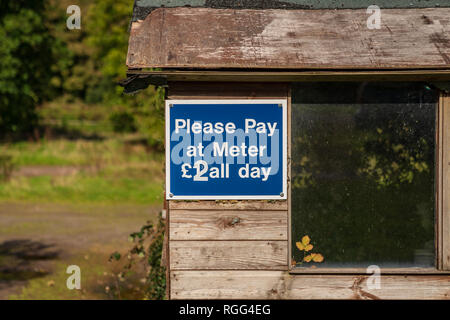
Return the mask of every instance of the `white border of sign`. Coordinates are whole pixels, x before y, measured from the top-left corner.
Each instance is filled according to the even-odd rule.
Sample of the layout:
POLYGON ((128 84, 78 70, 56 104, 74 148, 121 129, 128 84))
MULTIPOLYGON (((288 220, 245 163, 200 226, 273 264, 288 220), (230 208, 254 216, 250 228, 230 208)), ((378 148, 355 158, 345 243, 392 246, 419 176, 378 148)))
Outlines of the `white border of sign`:
POLYGON ((287 125, 287 99, 250 99, 246 100, 166 100, 165 110, 166 132, 165 143, 166 141, 166 199, 169 200, 283 200, 287 199, 287 125), (181 196, 171 195, 170 190, 170 104, 221 104, 225 105, 230 104, 282 104, 283 138, 282 154, 283 162, 282 174, 283 184, 283 195, 274 196, 269 196, 265 195, 261 196, 181 196))

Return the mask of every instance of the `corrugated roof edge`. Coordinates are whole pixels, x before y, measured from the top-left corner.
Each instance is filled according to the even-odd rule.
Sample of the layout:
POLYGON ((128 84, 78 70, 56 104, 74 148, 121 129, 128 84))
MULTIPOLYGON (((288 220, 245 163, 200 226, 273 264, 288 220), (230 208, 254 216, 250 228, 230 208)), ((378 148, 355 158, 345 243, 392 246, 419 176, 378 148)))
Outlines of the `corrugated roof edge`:
MULTIPOLYGON (((181 7, 185 6, 192 7, 198 7, 224 9, 286 9, 290 10, 297 9, 359 9, 366 8, 373 4, 374 0, 324 0, 320 1, 314 0, 286 0, 282 1, 276 0, 135 0, 133 12, 132 22, 143 20, 154 10, 161 7, 181 7)), ((415 0, 399 0, 395 1, 389 0, 378 0, 376 4, 381 8, 422 8, 445 7, 450 7, 450 0, 431 1, 415 0)))

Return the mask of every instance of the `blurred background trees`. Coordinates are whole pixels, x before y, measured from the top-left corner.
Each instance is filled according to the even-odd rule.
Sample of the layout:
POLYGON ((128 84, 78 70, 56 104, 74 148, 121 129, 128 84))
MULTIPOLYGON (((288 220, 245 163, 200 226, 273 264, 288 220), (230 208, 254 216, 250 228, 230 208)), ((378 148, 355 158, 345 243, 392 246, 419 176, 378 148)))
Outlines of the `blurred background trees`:
POLYGON ((147 141, 150 147, 161 150, 163 145, 163 112, 162 103, 163 93, 161 89, 150 88, 137 96, 123 96, 121 87, 117 86, 117 81, 126 77, 126 67, 125 63, 128 41, 128 29, 134 2, 129 0, 77 1, 81 9, 81 30, 68 30, 66 26, 67 15, 66 10, 74 1, 62 0, 13 1, 9 0, 1 2, 0 28, 0 139, 40 137, 37 132, 41 131, 44 124, 36 108, 47 102, 55 102, 61 107, 68 104, 102 105, 114 131, 122 132, 138 132, 147 141))
POLYGON ((163 233, 160 213, 164 195, 164 162, 163 147, 164 125, 163 90, 150 87, 137 95, 125 96, 117 82, 126 77, 126 58, 129 35, 128 31, 134 0, 0 0, 0 217, 0 282, 6 281, 7 291, 0 284, 0 299, 121 299, 162 298, 165 292, 164 269, 160 264, 163 233), (128 235, 147 221, 146 230, 156 230, 144 245, 147 249, 139 253, 138 264, 125 273, 121 265, 126 261, 107 262, 112 251, 129 252, 128 235), (83 270, 83 290, 66 290, 66 266, 72 264, 79 265, 83 270), (36 248, 54 247, 65 255, 28 263, 21 258, 29 251, 36 255, 36 248), (68 30, 66 23, 69 16, 66 11, 70 5, 78 5, 81 10, 81 30, 68 30), (27 239, 23 242, 16 242, 17 238, 27 239))
POLYGON ((54 93, 50 85, 52 75, 51 70, 55 62, 53 58, 53 50, 56 46, 56 42, 45 25, 45 13, 44 0, 30 2, 24 1, 2 1, 0 13, 0 122, 0 134, 2 135, 19 132, 31 132, 37 124, 37 117, 35 111, 35 106, 45 100, 53 97, 54 93))

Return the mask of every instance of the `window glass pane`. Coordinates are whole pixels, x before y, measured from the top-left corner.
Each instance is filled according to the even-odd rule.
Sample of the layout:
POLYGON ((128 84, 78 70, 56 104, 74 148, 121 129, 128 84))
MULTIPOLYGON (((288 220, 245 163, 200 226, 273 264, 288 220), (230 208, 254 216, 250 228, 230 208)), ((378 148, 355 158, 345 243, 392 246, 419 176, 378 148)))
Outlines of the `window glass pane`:
POLYGON ((367 267, 374 264, 384 268, 405 267, 430 267, 435 265, 435 140, 438 93, 424 83, 345 83, 299 83, 292 86, 292 252, 298 267, 367 267))

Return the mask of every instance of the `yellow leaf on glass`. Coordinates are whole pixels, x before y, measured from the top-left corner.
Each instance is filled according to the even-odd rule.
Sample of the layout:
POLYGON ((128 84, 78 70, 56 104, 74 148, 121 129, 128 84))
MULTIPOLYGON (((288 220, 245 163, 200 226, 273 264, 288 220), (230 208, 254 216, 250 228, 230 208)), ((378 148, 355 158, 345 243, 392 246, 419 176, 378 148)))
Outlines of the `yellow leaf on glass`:
POLYGON ((303 237, 302 240, 302 244, 306 247, 310 242, 310 237, 307 235, 303 237))
POLYGON ((312 258, 313 261, 319 263, 323 261, 324 259, 324 257, 320 254, 314 254, 314 256, 312 258))
POLYGON ((296 244, 297 248, 301 251, 305 250, 307 248, 300 242, 296 242, 296 244))
POLYGON ((308 244, 305 248, 305 251, 309 251, 313 249, 313 245, 312 244, 308 244))
POLYGON ((307 255, 309 256, 305 256, 303 260, 306 262, 310 262, 312 259, 313 258, 312 255, 307 255))

